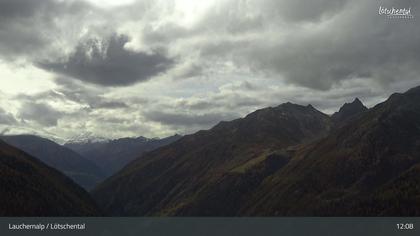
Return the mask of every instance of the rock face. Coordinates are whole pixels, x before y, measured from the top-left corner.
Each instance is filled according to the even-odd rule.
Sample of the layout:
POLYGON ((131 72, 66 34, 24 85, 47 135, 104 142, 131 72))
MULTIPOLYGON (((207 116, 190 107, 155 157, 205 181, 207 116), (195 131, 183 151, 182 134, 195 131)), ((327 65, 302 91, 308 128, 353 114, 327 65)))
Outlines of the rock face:
POLYGON ((16 135, 14 136, 2 136, 0 138, 9 144, 22 150, 44 162, 46 164, 62 172, 81 186, 88 190, 92 189, 96 185, 106 177, 102 170, 93 163, 77 153, 52 141, 37 136, 29 135, 16 135))
POLYGON ((137 158, 139 158, 145 153, 173 142, 181 138, 179 134, 161 139, 150 139, 142 137, 134 138, 124 138, 112 140, 96 142, 78 142, 66 143, 65 147, 69 148, 87 158, 101 168, 105 172, 107 176, 114 174, 121 169, 127 164, 137 158))
POLYGON ((33 157, 1 141, 0 142, 0 201, 2 205, 0 208, 0 216, 98 216, 101 214, 89 194, 67 177, 33 157))
POLYGON ((228 122, 221 122, 210 130, 206 131, 200 131, 195 134, 186 136, 171 144, 153 151, 142 158, 131 163, 122 170, 99 186, 93 193, 98 202, 110 215, 236 215, 245 197, 251 193, 267 177, 288 163, 293 152, 292 146, 313 140, 328 133, 329 125, 329 117, 310 106, 301 106, 287 103, 277 107, 262 109, 250 114, 244 118, 228 122))

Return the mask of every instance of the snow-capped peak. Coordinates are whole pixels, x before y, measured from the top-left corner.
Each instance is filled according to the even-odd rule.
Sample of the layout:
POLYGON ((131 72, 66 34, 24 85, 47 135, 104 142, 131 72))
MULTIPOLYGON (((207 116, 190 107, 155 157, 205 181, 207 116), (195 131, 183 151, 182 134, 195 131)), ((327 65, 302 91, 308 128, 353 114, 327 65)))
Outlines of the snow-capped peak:
POLYGON ((94 143, 102 143, 110 141, 109 139, 103 137, 97 136, 90 132, 86 132, 79 135, 77 135, 69 139, 66 143, 67 144, 77 144, 94 143))

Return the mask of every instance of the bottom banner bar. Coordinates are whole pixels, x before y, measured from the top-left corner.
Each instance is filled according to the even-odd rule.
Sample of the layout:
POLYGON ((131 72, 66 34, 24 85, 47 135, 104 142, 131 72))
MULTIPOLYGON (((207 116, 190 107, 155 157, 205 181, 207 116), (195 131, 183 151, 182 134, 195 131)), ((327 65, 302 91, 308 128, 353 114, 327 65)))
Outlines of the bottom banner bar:
POLYGON ((371 236, 378 235, 382 236, 393 235, 420 235, 420 218, 337 218, 323 217, 309 218, 305 217, 293 218, 198 218, 128 218, 124 217, 94 218, 73 217, 69 218, 0 218, 0 236, 17 235, 70 235, 121 236, 125 235, 148 236, 228 236, 236 235, 243 236, 270 236, 291 235, 295 236, 322 235, 354 236, 367 235, 371 236))

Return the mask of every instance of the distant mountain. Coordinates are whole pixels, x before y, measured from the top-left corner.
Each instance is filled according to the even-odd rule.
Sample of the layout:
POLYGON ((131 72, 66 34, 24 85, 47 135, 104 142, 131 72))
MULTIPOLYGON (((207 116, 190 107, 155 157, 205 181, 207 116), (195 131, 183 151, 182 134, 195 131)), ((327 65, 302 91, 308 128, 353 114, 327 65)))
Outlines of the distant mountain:
POLYGON ((1 204, 0 211, 0 216, 97 216, 101 214, 89 194, 67 177, 54 169, 44 164, 40 161, 17 149, 0 140, 0 200, 1 204))
POLYGON ((81 186, 89 190, 92 188, 105 178, 105 175, 102 170, 93 163, 77 153, 50 140, 36 136, 30 135, 17 135, 13 136, 2 136, 0 138, 9 144, 18 148, 37 158, 46 164, 61 171, 72 179, 81 186))
POLYGON ((87 133, 82 133, 71 138, 64 143, 67 144, 82 144, 99 143, 106 142, 110 141, 110 139, 99 136, 97 136, 90 132, 85 132, 87 133))
POLYGON ((93 195, 98 204, 109 214, 131 216, 334 216, 420 216, 420 86, 402 94, 394 94, 386 101, 368 110, 356 99, 353 103, 345 105, 332 118, 309 106, 301 106, 288 103, 274 108, 268 108, 256 111, 243 118, 229 122, 222 122, 211 129, 186 136, 171 144, 146 154, 141 160, 135 161, 94 189, 93 195))
POLYGON ((340 108, 338 112, 334 113, 331 117, 332 121, 336 126, 340 126, 343 125, 350 120, 353 119, 368 110, 368 108, 364 106, 362 102, 357 98, 351 103, 346 103, 340 108))
POLYGON ((128 165, 121 171, 96 188, 93 193, 98 203, 109 213, 115 215, 234 215, 234 209, 244 195, 261 181, 265 177, 287 163, 293 150, 292 146, 313 140, 327 134, 329 127, 329 117, 310 106, 301 106, 288 103, 276 107, 263 109, 250 114, 244 118, 228 122, 221 122, 210 130, 206 131, 200 131, 195 134, 186 136, 175 142, 151 152, 128 165), (216 193, 209 189, 228 175, 240 175, 257 166, 260 171, 244 185, 234 181, 225 185, 226 191, 216 193))
POLYGON ((64 146, 73 150, 91 161, 103 169, 108 176, 112 175, 122 168, 127 164, 142 155, 143 153, 151 151, 157 148, 168 144, 177 140, 182 136, 176 135, 161 139, 149 139, 144 137, 132 138, 124 138, 106 141, 100 140, 96 141, 90 140, 87 142, 67 142, 64 146))
POLYGON ((27 127, 23 127, 17 124, 13 125, 8 125, 0 132, 0 136, 10 136, 25 135, 29 135, 41 137, 52 141, 61 145, 62 144, 66 142, 66 139, 64 139, 54 134, 43 131, 37 130, 35 128, 27 127))

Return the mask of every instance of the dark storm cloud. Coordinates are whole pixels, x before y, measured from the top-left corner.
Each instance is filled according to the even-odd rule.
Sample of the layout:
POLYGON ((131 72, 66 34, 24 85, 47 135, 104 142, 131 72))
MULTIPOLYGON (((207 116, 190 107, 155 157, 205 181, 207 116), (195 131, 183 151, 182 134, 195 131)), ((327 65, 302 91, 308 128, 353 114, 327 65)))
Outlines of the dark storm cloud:
POLYGON ((66 114, 63 112, 59 111, 55 109, 49 105, 44 103, 30 102, 25 102, 21 107, 20 112, 19 110, 18 117, 21 119, 30 121, 34 121, 39 124, 47 127, 56 126, 58 122, 58 120, 64 116, 66 114))
POLYGON ((91 6, 81 1, 65 1, 43 0, 39 1, 29 0, 0 0, 0 49, 1 57, 12 58, 19 55, 28 56, 39 53, 48 46, 55 37, 56 31, 61 27, 56 24, 58 20, 66 15, 76 16, 85 12, 91 6))
POLYGON ((72 14, 77 12, 90 5, 85 2, 81 1, 68 1, 46 0, 39 1, 29 0, 2 0, 0 3, 0 17, 2 24, 12 23, 9 21, 24 19, 29 19, 39 17, 44 17, 40 20, 51 20, 50 17, 67 12, 72 14))
POLYGON ((371 26, 363 29, 354 25, 352 30, 346 31, 334 30, 328 34, 318 34, 311 37, 302 36, 284 44, 262 49, 258 51, 252 49, 249 56, 255 63, 259 68, 272 70, 284 76, 289 82, 317 89, 330 89, 331 85, 342 80, 357 78, 373 78, 377 81, 384 84, 394 81, 418 79, 420 58, 420 49, 417 44, 420 39, 420 32, 414 19, 412 22, 391 22, 389 26, 369 24, 371 26), (276 51, 280 52, 278 54, 272 53, 276 51), (392 29, 387 27, 396 27, 392 29))
POLYGON ((126 86, 138 82, 147 80, 154 76, 166 71, 175 62, 171 59, 166 57, 162 52, 156 51, 150 54, 143 52, 136 52, 128 50, 124 47, 129 40, 127 36, 114 34, 109 39, 104 41, 92 40, 80 43, 76 48, 73 54, 70 55, 68 59, 62 62, 42 62, 37 64, 42 68, 56 72, 82 81, 105 86, 126 86))
POLYGON ((309 1, 282 1, 265 0, 261 1, 249 1, 250 7, 243 3, 233 1, 221 10, 207 16, 199 27, 215 30, 226 37, 216 37, 211 40, 204 41, 199 45, 201 56, 213 60, 233 60, 237 66, 244 68, 251 67, 255 73, 267 73, 271 77, 282 77, 289 83, 315 89, 328 90, 335 84, 356 78, 369 78, 385 87, 395 81, 410 81, 419 80, 420 66, 420 48, 418 44, 420 40, 420 33, 418 11, 420 10, 418 1, 411 0, 351 1, 327 1, 323 0, 309 1), (411 7, 414 18, 410 19, 390 19, 378 13, 379 6, 407 8, 411 7), (252 27, 242 30, 231 31, 232 28, 241 28, 242 23, 247 17, 260 22, 252 27), (237 31, 241 34, 232 37, 237 31))
MULTIPOLYGON (((338 0, 334 1, 326 0, 314 0, 310 1, 304 0, 260 0, 240 1, 232 0, 224 2, 223 6, 218 5, 205 14, 197 29, 194 30, 198 32, 208 31, 206 32, 223 31, 235 35, 239 35, 242 33, 250 33, 263 30, 273 25, 284 27, 295 27, 295 24, 320 21, 326 18, 331 17, 340 12, 347 4, 351 0, 338 0)), ((177 35, 184 36, 189 34, 176 28, 171 28, 172 37, 177 35)))
POLYGON ((250 50, 248 56, 259 68, 268 69, 284 76, 289 82, 317 89, 330 89, 332 85, 344 80, 356 78, 371 78, 384 85, 388 84, 393 81, 418 79, 420 59, 420 48, 418 44, 420 40, 420 30, 418 17, 411 19, 388 19, 384 16, 378 15, 379 5, 410 7, 417 9, 418 2, 411 1, 407 4, 400 4, 405 1, 400 1, 395 5, 396 1, 378 1, 360 2, 356 1, 352 5, 342 9, 337 18, 320 29, 299 30, 282 43, 262 48, 257 46, 250 50))
POLYGON ((5 110, 0 107, 0 124, 10 125, 13 124, 17 123, 16 119, 14 117, 11 113, 6 112, 5 110))

